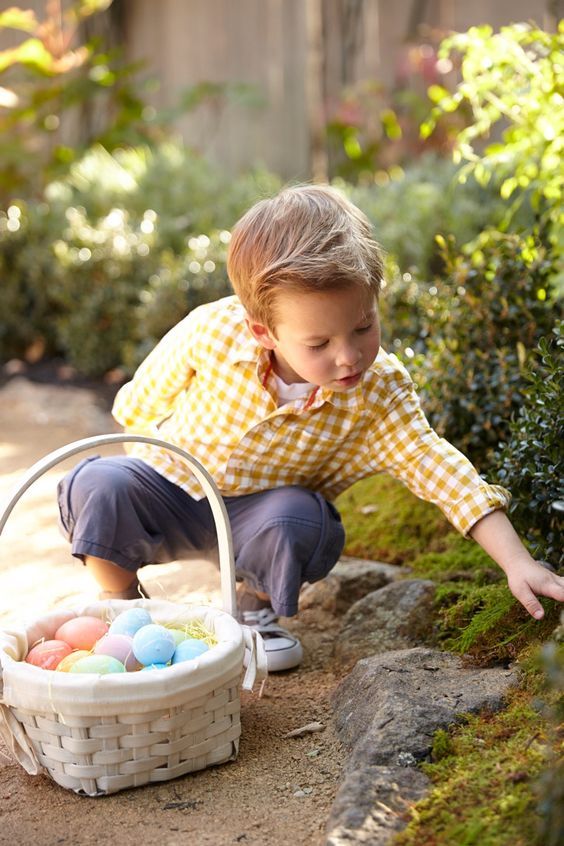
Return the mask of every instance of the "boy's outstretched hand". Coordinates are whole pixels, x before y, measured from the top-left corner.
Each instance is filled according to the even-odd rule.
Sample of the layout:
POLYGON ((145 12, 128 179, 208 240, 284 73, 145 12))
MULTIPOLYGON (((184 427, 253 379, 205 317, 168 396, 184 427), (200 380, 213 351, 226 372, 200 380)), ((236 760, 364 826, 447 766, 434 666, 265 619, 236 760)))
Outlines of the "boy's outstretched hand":
POLYGON ((544 611, 537 597, 546 596, 564 603, 564 577, 558 575, 545 565, 533 559, 523 545, 504 512, 496 510, 478 521, 469 533, 505 572, 510 590, 515 597, 535 619, 543 619, 544 611))
POLYGON ((536 596, 546 596, 564 603, 564 578, 558 575, 540 562, 531 559, 517 563, 506 573, 510 590, 517 599, 535 619, 543 619, 544 611, 536 596))

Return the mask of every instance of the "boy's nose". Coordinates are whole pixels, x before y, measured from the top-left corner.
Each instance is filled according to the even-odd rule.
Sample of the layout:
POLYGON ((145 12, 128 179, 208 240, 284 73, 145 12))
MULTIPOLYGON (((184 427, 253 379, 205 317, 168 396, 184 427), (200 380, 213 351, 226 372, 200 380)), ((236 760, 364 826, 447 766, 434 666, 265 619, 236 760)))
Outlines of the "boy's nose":
POLYGON ((351 367, 357 365, 360 361, 362 357, 361 349, 351 344, 341 347, 337 356, 336 363, 339 366, 344 366, 351 367))

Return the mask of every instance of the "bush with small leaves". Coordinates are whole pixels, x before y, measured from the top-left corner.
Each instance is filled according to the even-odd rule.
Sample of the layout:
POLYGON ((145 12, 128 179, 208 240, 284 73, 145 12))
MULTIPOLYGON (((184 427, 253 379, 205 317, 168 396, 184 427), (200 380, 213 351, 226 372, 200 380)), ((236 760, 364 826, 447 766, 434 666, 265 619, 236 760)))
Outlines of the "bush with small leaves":
POLYGON ((557 322, 551 335, 540 339, 537 352, 531 364, 518 413, 511 423, 507 442, 497 457, 499 468, 497 473, 498 481, 510 489, 513 496, 510 511, 512 522, 528 543, 536 557, 547 561, 556 567, 564 565, 564 552, 562 548, 562 538, 564 534, 564 455, 562 447, 564 443, 564 321, 557 322))
POLYGON ((551 330, 555 313, 563 309, 553 294, 552 282, 555 272, 553 256, 549 249, 532 238, 504 234, 490 230, 481 235, 469 253, 458 253, 445 241, 444 255, 447 272, 445 278, 436 282, 436 295, 426 297, 423 330, 426 341, 426 351, 414 374, 422 393, 423 405, 433 427, 471 458, 481 472, 490 471, 495 465, 494 453, 500 443, 507 440, 511 418, 521 406, 526 382, 525 369, 540 338, 551 330))

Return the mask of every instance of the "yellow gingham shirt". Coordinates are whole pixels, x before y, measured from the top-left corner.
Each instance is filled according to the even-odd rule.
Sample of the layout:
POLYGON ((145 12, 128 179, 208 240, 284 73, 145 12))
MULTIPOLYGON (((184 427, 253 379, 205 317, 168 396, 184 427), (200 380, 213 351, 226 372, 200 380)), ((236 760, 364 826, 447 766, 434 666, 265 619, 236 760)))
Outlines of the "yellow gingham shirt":
MULTIPOLYGON (((277 407, 275 383, 268 352, 257 343, 246 327, 243 307, 235 296, 198 307, 167 333, 116 397, 112 415, 129 432, 159 436, 186 450, 206 467, 224 496, 242 495, 286 485, 299 485, 318 492, 330 501, 359 479, 384 471, 404 482, 415 495, 439 506, 449 521, 464 535, 485 514, 508 505, 511 497, 502 487, 487 484, 463 455, 431 429, 421 409, 411 378, 396 357, 381 350, 360 384, 340 393, 321 387, 299 399, 277 407)), ((151 445, 135 444, 127 449, 198 500, 204 494, 179 456, 151 445)))

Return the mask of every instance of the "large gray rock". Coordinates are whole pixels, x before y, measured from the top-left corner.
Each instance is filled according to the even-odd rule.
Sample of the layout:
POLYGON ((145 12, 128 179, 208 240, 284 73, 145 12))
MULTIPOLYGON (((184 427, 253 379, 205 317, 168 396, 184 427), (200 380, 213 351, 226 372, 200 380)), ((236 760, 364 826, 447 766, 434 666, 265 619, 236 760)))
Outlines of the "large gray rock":
POLYGON ((370 593, 409 573, 407 568, 382 563, 343 556, 327 577, 304 588, 301 593, 299 602, 300 610, 308 609, 317 607, 332 614, 342 615, 358 600, 370 593))
POLYGON ((351 753, 346 765, 347 772, 363 766, 415 764, 429 755, 434 733, 460 720, 462 715, 479 711, 484 708, 496 710, 502 707, 505 693, 516 682, 517 672, 498 668, 474 668, 465 666, 457 656, 424 647, 418 647, 370 657, 359 661, 352 672, 337 687, 332 700, 338 734, 344 745, 351 753))
POLYGON ((407 823, 409 806, 423 797, 428 789, 428 780, 416 767, 418 761, 428 756, 435 732, 462 719, 463 715, 485 709, 496 710, 502 707, 505 694, 518 679, 515 671, 466 667, 457 656, 422 647, 389 652, 361 660, 334 692, 333 701, 337 731, 349 754, 345 767, 345 776, 328 819, 326 846, 351 846, 355 844, 386 846, 407 823))
POLYGON ((380 589, 369 594, 354 604, 345 615, 339 636, 335 639, 334 654, 339 663, 349 665, 367 656, 410 647, 429 641, 432 635, 434 622, 433 603, 435 592, 435 584, 428 580, 414 579, 393 582, 380 589))
POLYGON ((351 844, 369 844, 373 846, 383 846, 388 843, 392 835, 405 827, 408 807, 422 798, 428 790, 429 780, 422 772, 411 768, 366 766, 348 774, 337 795, 328 820, 326 846, 347 846, 351 844))

